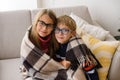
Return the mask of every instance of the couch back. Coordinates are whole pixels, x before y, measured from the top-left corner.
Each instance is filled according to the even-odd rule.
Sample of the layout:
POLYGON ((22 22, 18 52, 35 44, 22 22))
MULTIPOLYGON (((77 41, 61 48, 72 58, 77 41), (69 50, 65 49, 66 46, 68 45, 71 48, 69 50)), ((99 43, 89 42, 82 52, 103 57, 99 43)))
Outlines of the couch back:
MULTIPOLYGON (((40 9, 28 10, 22 10, 12 11, 0 12, 0 59, 4 59, 15 58, 20 57, 20 47, 22 39, 25 33, 27 28, 31 25, 37 12, 45 8, 38 8, 40 9)), ((55 12, 57 16, 63 15, 64 14, 68 15, 72 12, 81 17, 85 20, 92 24, 92 20, 87 7, 85 6, 76 6, 74 7, 69 7, 53 8, 49 8, 51 9, 55 12)))
POLYGON ((30 24, 31 26, 31 15, 29 10, 19 10, 17 11, 12 11, 0 12, 0 59, 12 58, 19 57, 20 51, 20 46, 22 38, 25 33, 26 29, 30 24))
MULTIPOLYGON (((61 15, 71 15, 69 14, 73 13, 85 20, 89 23, 91 24, 94 22, 92 20, 87 6, 76 6, 72 7, 65 7, 53 8, 49 8, 47 9, 52 9, 56 14, 57 17, 61 15)), ((43 10, 41 9, 45 9, 46 8, 43 8, 39 9, 35 9, 31 11, 31 17, 33 21, 34 19, 34 17, 37 12, 43 10)))

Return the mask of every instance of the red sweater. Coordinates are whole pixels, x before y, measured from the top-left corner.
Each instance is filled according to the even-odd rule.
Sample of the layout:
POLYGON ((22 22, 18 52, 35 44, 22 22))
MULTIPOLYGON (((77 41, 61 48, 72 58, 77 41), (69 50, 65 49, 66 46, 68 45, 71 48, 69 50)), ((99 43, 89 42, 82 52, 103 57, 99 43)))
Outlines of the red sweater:
POLYGON ((43 52, 48 54, 49 52, 49 48, 48 50, 50 43, 51 35, 44 38, 40 37, 39 38, 39 39, 41 43, 40 46, 41 44, 41 48, 43 52))

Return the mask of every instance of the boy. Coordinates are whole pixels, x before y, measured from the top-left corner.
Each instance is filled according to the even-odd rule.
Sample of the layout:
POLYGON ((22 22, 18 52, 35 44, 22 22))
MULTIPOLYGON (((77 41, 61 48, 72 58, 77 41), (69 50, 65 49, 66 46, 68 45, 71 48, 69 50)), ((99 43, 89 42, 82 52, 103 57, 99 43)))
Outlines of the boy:
POLYGON ((75 71, 77 70, 79 66, 82 66, 82 68, 86 76, 87 80, 99 80, 98 74, 96 68, 96 67, 100 67, 101 66, 94 56, 93 56, 91 52, 84 43, 79 36, 76 35, 76 24, 74 20, 70 17, 66 15, 62 15, 64 16, 60 16, 58 19, 57 27, 55 29, 55 36, 59 44, 59 48, 56 54, 57 60, 58 61, 64 66, 68 69, 69 68, 75 71))

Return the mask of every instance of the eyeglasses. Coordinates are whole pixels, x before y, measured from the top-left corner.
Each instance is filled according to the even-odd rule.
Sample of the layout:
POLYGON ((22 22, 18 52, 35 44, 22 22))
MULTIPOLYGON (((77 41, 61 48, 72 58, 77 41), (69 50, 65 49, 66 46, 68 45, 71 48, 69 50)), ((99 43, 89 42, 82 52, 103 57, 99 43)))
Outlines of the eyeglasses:
POLYGON ((56 29, 55 27, 55 33, 58 34, 60 32, 65 35, 69 33, 70 31, 71 33, 71 30, 63 28, 64 29, 61 29, 57 27, 56 29))
POLYGON ((49 28, 53 28, 54 25, 49 23, 48 24, 43 21, 39 20, 38 21, 39 25, 43 27, 49 28))

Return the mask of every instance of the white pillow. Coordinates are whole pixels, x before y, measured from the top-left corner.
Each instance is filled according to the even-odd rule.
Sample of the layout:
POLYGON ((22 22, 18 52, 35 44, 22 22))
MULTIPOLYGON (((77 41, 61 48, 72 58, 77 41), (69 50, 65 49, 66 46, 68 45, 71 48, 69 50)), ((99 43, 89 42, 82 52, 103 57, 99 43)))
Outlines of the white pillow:
POLYGON ((69 16, 74 19, 73 20, 75 20, 77 27, 76 31, 78 35, 81 35, 82 31, 84 32, 84 31, 93 36, 96 38, 101 40, 105 40, 106 36, 109 34, 109 31, 104 30, 102 27, 99 26, 91 25, 91 24, 89 24, 89 23, 80 17, 74 14, 74 13, 71 13, 69 16), (83 30, 85 30, 83 31, 83 30), (81 30, 82 30, 82 31, 81 30))
POLYGON ((81 27, 85 24, 88 24, 88 22, 83 19, 80 17, 79 17, 73 13, 72 12, 69 16, 75 21, 77 26, 80 27, 81 27))
POLYGON ((109 31, 104 30, 102 27, 88 24, 85 24, 80 28, 85 31, 89 34, 93 36, 98 39, 103 40, 105 40, 106 37, 109 33, 109 31))

